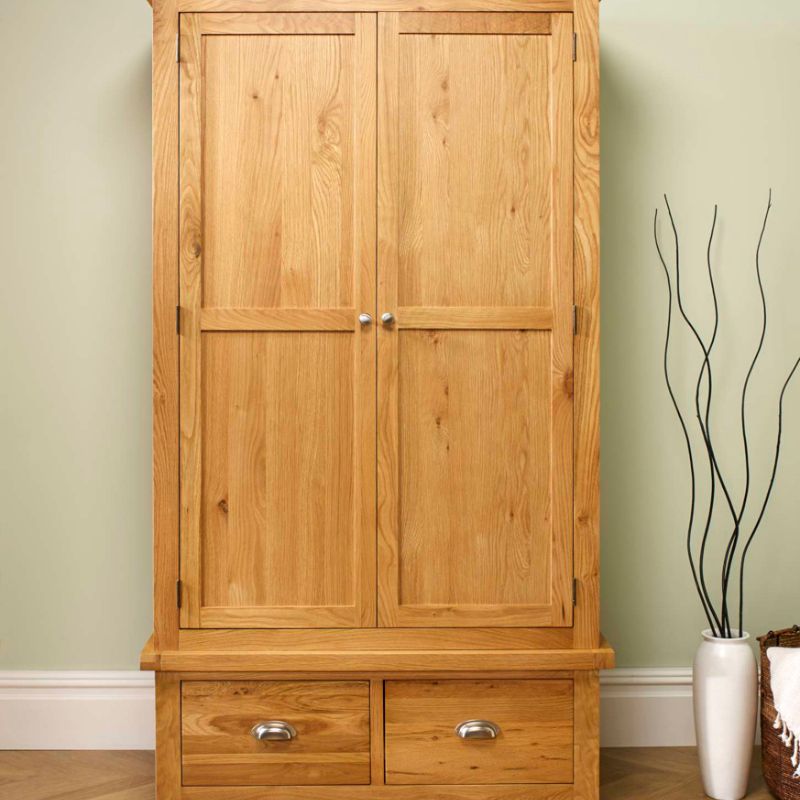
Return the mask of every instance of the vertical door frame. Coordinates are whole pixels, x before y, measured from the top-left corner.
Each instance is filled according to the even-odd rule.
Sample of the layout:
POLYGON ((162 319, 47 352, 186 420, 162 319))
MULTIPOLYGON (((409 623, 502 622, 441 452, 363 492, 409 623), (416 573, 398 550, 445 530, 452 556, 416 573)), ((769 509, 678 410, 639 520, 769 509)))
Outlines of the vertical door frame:
MULTIPOLYGON (((376 625, 375 442, 376 340, 375 326, 361 326, 356 317, 365 310, 374 317, 376 304, 376 258, 375 147, 377 47, 376 13, 308 14, 234 15, 222 20, 219 14, 180 14, 180 106, 179 211, 180 394, 180 572, 182 591, 181 628, 220 627, 370 627, 376 625), (300 32, 313 21, 313 30, 333 34, 352 17, 353 55, 353 110, 355 134, 353 145, 354 205, 353 300, 358 306, 350 311, 354 375, 353 488, 353 540, 352 581, 355 602, 350 606, 304 606, 267 609, 261 616, 255 608, 228 614, 222 607, 204 623, 202 608, 202 370, 201 339, 203 329, 202 275, 203 243, 202 157, 203 35, 224 29, 232 34, 300 32)), ((296 329, 285 322, 259 325, 258 331, 296 329)), ((296 330, 313 330, 304 322, 296 330)))
MULTIPOLYGON (((553 508, 551 595, 549 606, 518 611, 512 607, 481 606, 462 613, 436 613, 400 606, 400 593, 399 342, 398 330, 404 327, 402 318, 394 325, 379 328, 378 342, 378 625, 406 627, 442 626, 475 627, 482 625, 556 627, 568 627, 573 624, 574 514, 573 482, 576 433, 574 426, 574 344, 572 310, 574 299, 574 156, 575 139, 573 113, 574 81, 572 62, 574 19, 570 13, 551 13, 547 27, 551 50, 550 136, 553 142, 554 168, 552 174, 553 214, 555 222, 552 240, 552 334, 553 340, 551 413, 554 449, 551 454, 551 476, 557 476, 560 465, 569 477, 563 481, 563 491, 554 494, 557 505, 553 508)), ((397 192, 400 172, 397 123, 399 115, 399 38, 404 26, 401 12, 381 12, 378 22, 378 313, 397 312, 399 271, 399 214, 397 192)))
POLYGON ((574 572, 576 583, 576 606, 573 623, 574 647, 600 647, 599 568, 600 526, 600 179, 600 127, 599 0, 575 0, 574 19, 577 46, 574 70, 574 181, 575 252, 574 259, 575 303, 577 307, 577 333, 574 352, 575 430, 574 501, 574 572))
POLYGON ((179 575, 179 512, 178 395, 179 357, 175 318, 178 301, 178 125, 178 66, 176 62, 176 46, 179 18, 176 0, 153 0, 152 125, 153 162, 152 166, 153 306, 153 549, 154 595, 154 649, 158 651, 178 648, 179 614, 176 588, 179 575))

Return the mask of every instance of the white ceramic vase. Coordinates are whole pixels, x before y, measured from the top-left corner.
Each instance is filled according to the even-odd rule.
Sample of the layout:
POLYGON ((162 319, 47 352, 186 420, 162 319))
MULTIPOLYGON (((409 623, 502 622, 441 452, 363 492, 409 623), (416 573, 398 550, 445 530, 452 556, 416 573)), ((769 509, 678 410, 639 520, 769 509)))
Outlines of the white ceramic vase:
POLYGON ((746 794, 756 731, 758 688, 756 662, 749 644, 749 634, 745 633, 741 638, 727 639, 714 637, 710 630, 705 630, 694 660, 693 677, 693 698, 695 727, 702 780, 705 793, 715 800, 741 800, 746 794))

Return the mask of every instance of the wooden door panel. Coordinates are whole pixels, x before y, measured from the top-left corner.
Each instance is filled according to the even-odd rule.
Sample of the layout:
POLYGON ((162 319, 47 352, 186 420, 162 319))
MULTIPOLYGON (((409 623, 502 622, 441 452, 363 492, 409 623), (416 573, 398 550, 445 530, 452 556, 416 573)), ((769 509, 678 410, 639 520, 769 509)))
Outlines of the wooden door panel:
POLYGON ((379 311, 392 311, 396 322, 379 330, 379 614, 382 625, 567 625, 571 624, 572 526, 572 20, 569 14, 386 13, 379 20, 379 53, 382 75, 379 91, 379 311))
POLYGON ((398 189, 399 225, 398 306, 538 306, 550 304, 551 187, 548 120, 549 36, 525 35, 442 35, 399 35, 399 121, 398 154, 402 167, 398 189))
POLYGON ((267 624, 269 613, 259 608, 304 607, 303 614, 331 607, 354 605, 351 554, 354 549, 354 438, 352 333, 275 332, 255 335, 248 333, 215 333, 204 336, 203 439, 203 494, 201 551, 207 556, 202 576, 203 622, 224 624, 232 609, 267 624))
POLYGON ((375 330, 357 322, 359 312, 375 313, 375 139, 376 23, 375 14, 322 14, 185 14, 181 22, 181 566, 183 627, 322 627, 375 625, 375 330))
POLYGON ((549 477, 551 472, 549 443, 550 407, 549 334, 536 331, 405 331, 401 337, 399 374, 400 480, 400 603, 409 615, 417 609, 421 619, 437 607, 472 606, 471 615, 482 615, 488 623, 498 613, 494 606, 544 605, 549 601, 550 563, 549 477))
POLYGON ((353 306, 353 137, 352 112, 354 36, 263 35, 205 36, 204 209, 205 232, 204 305, 211 307, 332 307, 353 306))

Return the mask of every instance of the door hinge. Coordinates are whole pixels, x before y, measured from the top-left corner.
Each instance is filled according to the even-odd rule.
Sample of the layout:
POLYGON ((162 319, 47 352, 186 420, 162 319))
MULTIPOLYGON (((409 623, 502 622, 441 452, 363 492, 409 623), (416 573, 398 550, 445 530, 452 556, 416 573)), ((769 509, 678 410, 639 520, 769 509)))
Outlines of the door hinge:
POLYGON ((180 34, 176 32, 175 43, 175 51, 176 63, 180 63, 180 34))
POLYGON ((182 582, 179 578, 176 582, 176 601, 177 607, 179 610, 182 606, 182 582))
POLYGON ((573 335, 577 335, 578 331, 578 309, 577 305, 573 305, 572 310, 572 321, 573 335))
POLYGON ((578 38, 577 33, 573 33, 573 62, 577 62, 577 46, 578 38))
POLYGON ((181 331, 180 325, 181 319, 181 308, 178 304, 176 307, 176 332, 179 336, 181 331))
POLYGON ((578 581, 576 577, 573 580, 573 606, 577 606, 578 581))

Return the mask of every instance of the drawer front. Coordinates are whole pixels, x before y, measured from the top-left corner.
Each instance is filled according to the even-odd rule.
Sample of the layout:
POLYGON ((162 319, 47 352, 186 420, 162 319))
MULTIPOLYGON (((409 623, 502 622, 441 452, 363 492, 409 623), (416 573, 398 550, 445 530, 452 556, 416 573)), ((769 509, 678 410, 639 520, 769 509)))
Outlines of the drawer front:
POLYGON ((366 784, 370 782, 369 682, 209 681, 191 681, 182 683, 182 772, 184 785, 299 785, 366 784), (255 727, 266 722, 286 723, 262 728, 260 741, 251 733, 255 727))
POLYGON ((571 680, 447 680, 441 681, 388 681, 385 685, 385 713, 386 783, 391 784, 460 784, 573 783, 573 685, 571 680), (456 732, 457 726, 472 720, 479 723, 462 729, 463 739, 456 732), (496 738, 471 738, 489 736, 494 729, 480 721, 491 722, 496 730, 496 738))

